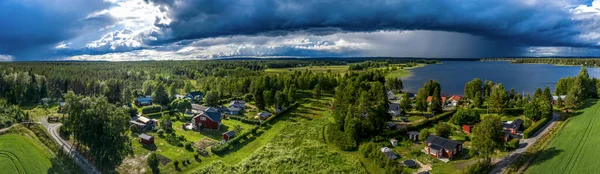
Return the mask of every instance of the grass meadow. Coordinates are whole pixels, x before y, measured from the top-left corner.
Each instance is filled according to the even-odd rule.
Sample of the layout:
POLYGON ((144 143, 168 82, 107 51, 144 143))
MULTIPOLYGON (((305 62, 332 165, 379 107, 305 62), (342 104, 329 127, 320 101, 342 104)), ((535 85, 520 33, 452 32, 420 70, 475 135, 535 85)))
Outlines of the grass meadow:
POLYGON ((557 173, 598 173, 596 166, 600 166, 600 161, 597 156, 600 154, 600 139, 597 132, 600 132, 600 104, 595 101, 587 101, 585 108, 577 113, 568 120, 564 126, 544 148, 540 150, 539 154, 534 160, 528 169, 525 173, 534 174, 557 173))

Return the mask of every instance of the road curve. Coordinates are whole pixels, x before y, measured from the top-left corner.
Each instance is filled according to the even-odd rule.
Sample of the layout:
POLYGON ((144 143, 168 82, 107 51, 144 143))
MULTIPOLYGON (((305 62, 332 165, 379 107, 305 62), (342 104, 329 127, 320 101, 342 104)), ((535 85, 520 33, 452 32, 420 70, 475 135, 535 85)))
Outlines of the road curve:
POLYGON ((82 170, 89 174, 100 174, 100 172, 85 158, 78 152, 75 149, 71 150, 71 145, 66 141, 59 136, 58 130, 61 125, 61 123, 49 123, 48 124, 47 119, 43 118, 39 121, 47 130, 53 139, 60 145, 64 152, 68 154, 82 170))

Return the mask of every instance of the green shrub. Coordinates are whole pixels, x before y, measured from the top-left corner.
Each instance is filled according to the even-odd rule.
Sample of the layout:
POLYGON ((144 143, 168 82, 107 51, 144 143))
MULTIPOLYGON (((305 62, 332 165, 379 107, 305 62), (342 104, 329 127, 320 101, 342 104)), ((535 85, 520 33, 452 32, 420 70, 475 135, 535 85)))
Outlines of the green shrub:
POLYGON ((523 138, 528 138, 532 136, 545 125, 546 125, 547 122, 550 121, 550 118, 544 118, 539 121, 535 123, 528 128, 523 132, 523 138))
POLYGON ((151 106, 146 106, 142 108, 142 114, 147 114, 160 112, 162 109, 162 107, 158 105, 153 105, 151 106))
POLYGON ((519 144, 519 139, 517 138, 513 138, 512 140, 508 142, 506 148, 507 146, 507 150, 513 150, 517 148, 518 148, 519 144))
POLYGON ((260 124, 260 121, 256 119, 249 119, 245 117, 239 116, 232 115, 228 116, 229 118, 240 121, 243 123, 249 124, 253 124, 255 125, 260 124))
POLYGON ((474 174, 489 173, 491 170, 492 169, 489 161, 485 160, 481 160, 483 161, 479 161, 469 166, 465 169, 462 172, 462 173, 467 174, 474 174))

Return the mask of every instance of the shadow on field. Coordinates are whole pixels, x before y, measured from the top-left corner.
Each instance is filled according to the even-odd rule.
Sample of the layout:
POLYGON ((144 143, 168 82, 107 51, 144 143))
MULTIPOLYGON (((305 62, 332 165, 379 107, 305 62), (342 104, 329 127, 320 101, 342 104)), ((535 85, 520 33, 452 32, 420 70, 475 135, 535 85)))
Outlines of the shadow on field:
POLYGON ((549 160, 563 152, 563 150, 557 149, 555 147, 551 147, 553 148, 550 148, 539 151, 535 159, 535 160, 532 161, 531 166, 534 166, 542 163, 548 160, 549 160))
POLYGON ((590 107, 594 106, 598 101, 599 100, 586 100, 583 105, 578 108, 577 111, 568 113, 565 113, 561 114, 562 120, 564 120, 571 117, 575 117, 580 115, 583 114, 583 110, 590 107))

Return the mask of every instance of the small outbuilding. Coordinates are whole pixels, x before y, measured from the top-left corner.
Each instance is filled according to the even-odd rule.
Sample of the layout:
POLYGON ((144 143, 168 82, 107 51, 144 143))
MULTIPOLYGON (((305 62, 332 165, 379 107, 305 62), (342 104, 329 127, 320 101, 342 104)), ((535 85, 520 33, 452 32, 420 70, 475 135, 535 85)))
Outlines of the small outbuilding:
POLYGON ((257 114, 257 116, 258 116, 260 120, 265 120, 270 117, 271 113, 266 111, 264 111, 257 114))
POLYGON ((393 145, 391 146, 397 146, 398 144, 398 140, 394 138, 393 138, 389 140, 391 141, 389 142, 393 145))
POLYGON ((411 131, 409 132, 408 133, 409 139, 415 141, 417 141, 419 139, 419 135, 420 133, 415 131, 411 131))
POLYGON ((229 130, 231 131, 228 131, 222 134, 223 138, 223 141, 227 142, 231 139, 235 137, 236 133, 234 130, 229 130))
POLYGON ((463 131, 467 133, 471 133, 472 129, 474 125, 470 125, 464 124, 462 126, 463 131))
POLYGON ((392 151, 391 149, 387 147, 384 147, 380 149, 383 154, 389 159, 387 160, 393 160, 398 158, 392 151))
POLYGON ((136 98, 135 103, 136 106, 145 106, 152 105, 152 98, 151 96, 147 96, 145 97, 140 97, 136 98))
POLYGON ((143 133, 140 135, 139 136, 140 140, 139 141, 141 144, 148 145, 154 144, 154 137, 150 135, 143 133))

